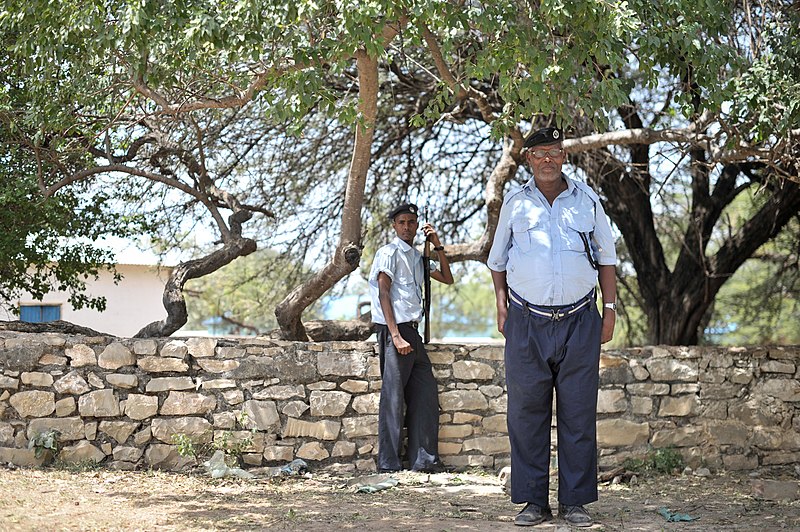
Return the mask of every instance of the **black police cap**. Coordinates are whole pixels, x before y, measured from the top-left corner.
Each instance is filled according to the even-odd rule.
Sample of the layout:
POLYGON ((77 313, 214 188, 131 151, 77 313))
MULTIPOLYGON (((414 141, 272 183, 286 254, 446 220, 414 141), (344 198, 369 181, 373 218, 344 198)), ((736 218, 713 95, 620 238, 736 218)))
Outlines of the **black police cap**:
POLYGON ((541 145, 548 145, 563 141, 563 134, 561 130, 555 127, 548 127, 539 130, 530 135, 524 144, 524 148, 529 148, 541 145))
POLYGON ((401 214, 408 213, 418 216, 418 208, 415 204, 409 203, 404 203, 391 210, 388 216, 393 221, 395 217, 401 214))

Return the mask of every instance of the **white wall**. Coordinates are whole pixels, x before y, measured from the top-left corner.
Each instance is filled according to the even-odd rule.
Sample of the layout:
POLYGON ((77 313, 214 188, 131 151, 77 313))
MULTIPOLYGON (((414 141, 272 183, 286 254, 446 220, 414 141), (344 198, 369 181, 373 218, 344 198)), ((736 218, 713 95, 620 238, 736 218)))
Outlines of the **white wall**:
POLYGON ((67 300, 69 295, 64 292, 50 292, 40 301, 34 300, 30 294, 24 294, 17 301, 3 304, 0 310, 0 320, 17 320, 18 316, 10 312, 10 307, 28 304, 61 304, 61 319, 79 325, 91 328, 99 332, 122 337, 131 337, 150 322, 166 318, 166 312, 162 303, 162 297, 165 284, 171 269, 163 267, 159 268, 150 265, 118 264, 115 269, 124 277, 118 284, 114 284, 111 272, 102 271, 98 280, 87 279, 87 294, 93 297, 104 296, 107 301, 106 310, 102 313, 92 309, 74 310, 67 300))

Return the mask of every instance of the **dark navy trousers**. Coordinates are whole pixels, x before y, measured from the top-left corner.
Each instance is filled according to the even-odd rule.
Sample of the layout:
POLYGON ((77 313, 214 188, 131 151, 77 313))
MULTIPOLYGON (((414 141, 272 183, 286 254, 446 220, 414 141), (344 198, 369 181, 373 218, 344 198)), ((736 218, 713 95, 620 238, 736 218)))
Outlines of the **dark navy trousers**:
POLYGON ((410 469, 419 470, 427 469, 438 462, 438 445, 439 411, 437 383, 432 372, 432 366, 424 347, 423 341, 415 327, 408 323, 402 323, 398 325, 401 336, 414 348, 408 355, 399 355, 386 325, 376 324, 382 382, 379 407, 378 448, 378 469, 402 470, 402 428, 406 424, 408 440, 405 458, 408 462, 410 469))
POLYGON ((597 500, 597 465, 596 414, 599 373, 601 319, 593 300, 590 304, 573 314, 557 320, 531 313, 527 308, 511 304, 505 326, 505 363, 508 400, 508 426, 511 449, 511 498, 514 503, 530 502, 542 507, 549 507, 549 477, 553 389, 556 394, 558 453, 558 502, 567 505, 583 505, 597 500))

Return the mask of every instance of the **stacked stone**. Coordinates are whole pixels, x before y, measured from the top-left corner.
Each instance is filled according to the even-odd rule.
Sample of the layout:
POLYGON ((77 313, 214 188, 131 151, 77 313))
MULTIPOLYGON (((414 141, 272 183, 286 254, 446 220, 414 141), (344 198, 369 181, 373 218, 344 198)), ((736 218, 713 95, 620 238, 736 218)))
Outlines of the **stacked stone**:
POLYGON ((507 399, 504 380, 503 351, 502 346, 481 346, 429 345, 428 352, 440 390, 439 401, 441 413, 440 417, 439 450, 442 460, 446 465, 458 467, 485 467, 497 469, 509 464, 510 445, 507 434, 507 399))
POLYGON ((798 368, 800 350, 797 346, 753 347, 650 347, 604 352, 601 358, 601 388, 598 395, 598 438, 601 470, 620 466, 628 458, 641 458, 644 450, 672 448, 678 450, 689 467, 734 470, 745 470, 796 463, 800 458, 800 372, 798 368))
MULTIPOLYGON (((343 471, 373 471, 375 466, 380 378, 375 344, 364 342, 299 343, 257 338, 241 339, 194 338, 145 340, 2 332, 0 336, 0 462, 26 465, 42 463, 27 443, 50 430, 59 431, 59 460, 101 462, 117 469, 152 468, 180 469, 195 461, 179 455, 175 435, 183 435, 199 446, 214 442, 241 443, 244 463, 250 466, 279 465, 299 457, 318 466, 343 471)), ((601 387, 598 396, 598 431, 601 470, 617 467, 627 458, 640 458, 654 448, 676 448, 691 467, 743 469, 794 463, 800 460, 800 385, 797 378, 800 347, 723 348, 658 346, 602 352, 601 387)), ((450 466, 500 468, 509 462, 502 346, 431 344, 428 349, 440 390, 440 451, 443 461, 450 466)))
MULTIPOLYGON (((180 469, 193 461, 178 454, 175 435, 184 435, 198 446, 223 439, 229 443, 246 442, 242 458, 250 466, 277 464, 300 458, 341 470, 374 471, 380 379, 374 344, 339 342, 312 344, 285 342, 262 339, 220 340, 212 338, 141 340, 5 333, 0 342, 0 461, 25 465, 42 463, 27 446, 31 439, 52 429, 59 432, 60 460, 104 462, 114 469, 155 468, 180 469)), ((442 380, 442 451, 449 464, 494 466, 497 453, 502 460, 509 450, 505 430, 505 398, 500 348, 438 346, 431 350, 437 376, 442 380), (455 362, 455 351, 464 359, 455 362)))

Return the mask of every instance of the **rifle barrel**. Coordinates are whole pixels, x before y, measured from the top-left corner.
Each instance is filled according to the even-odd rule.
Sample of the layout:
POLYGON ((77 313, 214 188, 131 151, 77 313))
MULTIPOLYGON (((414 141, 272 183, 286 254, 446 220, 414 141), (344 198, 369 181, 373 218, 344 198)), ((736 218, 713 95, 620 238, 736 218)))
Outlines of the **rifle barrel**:
POLYGON ((425 344, 429 343, 431 331, 430 320, 431 296, 430 258, 429 238, 427 236, 423 245, 424 284, 423 303, 423 307, 425 324, 424 327, 423 340, 425 344))

